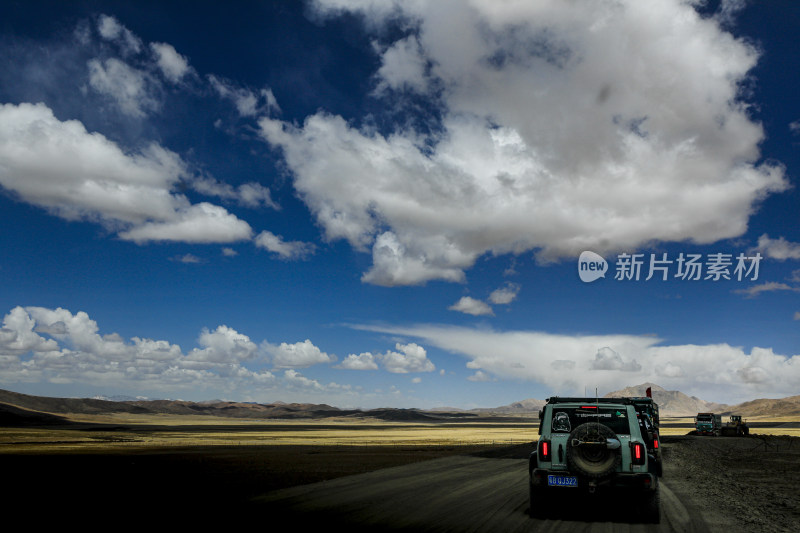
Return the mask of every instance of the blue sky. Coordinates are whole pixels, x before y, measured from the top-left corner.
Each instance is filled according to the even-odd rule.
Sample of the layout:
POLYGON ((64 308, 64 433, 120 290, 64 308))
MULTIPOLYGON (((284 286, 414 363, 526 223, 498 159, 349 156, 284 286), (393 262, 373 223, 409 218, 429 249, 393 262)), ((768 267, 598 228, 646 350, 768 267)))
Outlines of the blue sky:
POLYGON ((397 2, 320 0, 312 2, 247 2, 234 9, 210 2, 43 2, 4 2, 0 8, 0 274, 0 388, 53 396, 127 395, 162 398, 324 402, 343 407, 486 407, 554 394, 603 393, 647 381, 723 403, 796 394, 800 376, 800 195, 798 188, 800 9, 794 2, 567 2, 397 2), (605 278, 582 282, 578 258, 586 250, 606 260, 605 278), (640 279, 621 276, 623 258, 641 253, 640 279), (700 279, 681 278, 678 261, 695 257, 700 279), (646 280, 652 260, 668 269, 646 280), (711 273, 721 253, 719 280, 711 273), (750 272, 736 271, 739 256, 750 272))

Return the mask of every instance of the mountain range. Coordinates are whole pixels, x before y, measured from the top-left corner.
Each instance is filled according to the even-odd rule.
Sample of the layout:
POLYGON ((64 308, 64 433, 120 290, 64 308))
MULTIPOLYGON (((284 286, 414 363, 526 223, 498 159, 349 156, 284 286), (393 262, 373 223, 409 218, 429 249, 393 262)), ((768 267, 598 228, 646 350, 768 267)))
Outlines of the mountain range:
MULTIPOLYGON (((277 402, 266 404, 224 401, 193 402, 177 400, 153 400, 129 399, 118 401, 96 398, 57 398, 33 396, 0 389, 0 426, 68 424, 66 414, 95 415, 117 413, 136 415, 158 414, 181 415, 199 415, 246 419, 321 419, 334 417, 343 418, 368 418, 397 421, 436 421, 482 419, 495 415, 529 415, 537 413, 547 401, 538 399, 526 399, 504 406, 466 410, 440 408, 431 410, 391 408, 369 409, 342 409, 324 404, 289 403, 277 402)), ((732 406, 708 401, 676 391, 669 391, 654 383, 644 383, 606 394, 605 397, 645 396, 647 387, 651 389, 653 399, 658 404, 662 417, 692 416, 700 412, 715 412, 723 415, 738 414, 745 416, 800 416, 800 395, 779 399, 757 399, 732 406)))

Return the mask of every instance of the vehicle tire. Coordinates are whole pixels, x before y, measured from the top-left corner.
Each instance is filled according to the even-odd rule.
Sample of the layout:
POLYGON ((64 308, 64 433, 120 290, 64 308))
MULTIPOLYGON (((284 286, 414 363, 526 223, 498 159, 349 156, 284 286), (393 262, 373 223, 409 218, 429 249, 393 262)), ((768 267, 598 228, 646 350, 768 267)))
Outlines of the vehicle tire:
POLYGON ((616 434, 606 426, 592 421, 578 426, 570 433, 566 449, 566 455, 567 463, 571 470, 589 478, 598 479, 613 473, 620 462, 620 455, 617 451, 608 449, 604 444, 608 439, 617 439, 616 434), (586 444, 578 446, 572 446, 575 439, 585 442, 596 442, 598 445, 586 444))
POLYGON ((529 484, 529 498, 530 502, 529 509, 530 518, 545 519, 549 516, 550 508, 550 499, 545 489, 540 487, 536 487, 532 484, 529 484))
POLYGON ((642 504, 640 508, 644 522, 656 524, 660 523, 660 490, 657 485, 655 491, 649 492, 644 496, 642 504))

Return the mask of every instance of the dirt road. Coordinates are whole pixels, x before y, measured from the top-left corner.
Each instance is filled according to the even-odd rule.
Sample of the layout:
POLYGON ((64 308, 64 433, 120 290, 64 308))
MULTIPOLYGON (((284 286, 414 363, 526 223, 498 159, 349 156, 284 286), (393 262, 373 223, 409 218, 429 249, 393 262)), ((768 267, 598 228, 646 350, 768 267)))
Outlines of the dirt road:
MULTIPOLYGON (((551 520, 535 520, 528 517, 527 467, 523 446, 509 454, 447 457, 273 492, 256 499, 256 505, 264 510, 277 510, 295 522, 326 526, 345 525, 351 530, 468 531, 636 532, 641 531, 717 532, 760 531, 795 531, 798 492, 788 482, 784 489, 768 490, 772 481, 782 475, 797 476, 799 458, 786 441, 783 453, 769 446, 757 453, 775 460, 768 470, 759 469, 756 476, 765 486, 758 486, 752 474, 747 486, 737 486, 736 479, 744 479, 744 471, 730 468, 745 465, 742 459, 753 452, 750 448, 761 445, 757 439, 676 437, 664 443, 665 473, 661 483, 662 517, 659 525, 637 523, 629 503, 615 496, 588 502, 577 498, 564 502, 551 520), (741 508, 738 516, 731 511, 739 507, 738 494, 747 495, 749 504, 741 508), (767 515, 762 510, 773 505, 778 506, 767 515)), ((800 447, 795 444, 794 451, 800 454, 800 447)))

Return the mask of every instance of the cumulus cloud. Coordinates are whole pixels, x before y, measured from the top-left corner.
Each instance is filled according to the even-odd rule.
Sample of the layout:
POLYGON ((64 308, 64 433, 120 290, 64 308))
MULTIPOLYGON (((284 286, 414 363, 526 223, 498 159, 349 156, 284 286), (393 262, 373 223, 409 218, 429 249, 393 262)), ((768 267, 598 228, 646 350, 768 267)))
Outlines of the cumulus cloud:
POLYGON ((498 4, 489 0, 468 3, 432 2, 389 3, 369 1, 319 0, 314 7, 324 18, 348 11, 363 15, 366 29, 382 39, 394 34, 381 29, 402 19, 408 32, 376 47, 380 59, 374 96, 395 104, 388 92, 421 93, 441 111, 441 122, 433 131, 416 131, 405 122, 377 132, 321 110, 298 125, 269 118, 259 120, 262 138, 282 150, 297 189, 330 239, 345 239, 358 250, 373 248, 373 265, 362 280, 382 285, 418 284, 433 279, 459 281, 480 255, 534 252, 540 261, 560 260, 590 249, 603 253, 632 249, 656 241, 712 242, 741 235, 761 198, 788 187, 782 165, 760 162, 761 125, 751 119, 740 88, 759 58, 757 48, 723 30, 720 17, 701 17, 690 3, 677 0, 578 4, 558 1, 498 4))
POLYGON ((115 58, 110 58, 103 61, 93 59, 88 62, 89 76, 89 83, 92 88, 99 93, 109 97, 117 104, 122 112, 136 118, 140 118, 159 109, 160 105, 157 99, 153 95, 153 89, 154 83, 149 74, 141 70, 134 68, 115 58))
POLYGON ((477 300, 468 296, 464 296, 457 302, 448 308, 448 309, 476 316, 487 315, 492 315, 494 314, 490 306, 483 301, 477 300))
POLYGON ((17 306, 5 315, 0 330, 0 383, 38 382, 91 384, 96 387, 110 387, 120 390, 129 389, 174 394, 181 390, 200 391, 204 390, 248 392, 255 392, 280 386, 278 378, 269 372, 248 369, 244 364, 258 361, 260 354, 257 345, 246 336, 223 324, 212 330, 204 327, 198 339, 198 347, 185 354, 178 345, 165 340, 134 337, 127 340, 117 333, 101 333, 97 322, 81 311, 74 313, 64 308, 22 307, 17 306))
POLYGON ((126 231, 120 232, 119 236, 125 240, 130 240, 140 243, 152 241, 173 241, 197 243, 225 243, 251 239, 252 230, 248 223, 238 218, 221 207, 205 202, 193 205, 179 209, 169 220, 145 223, 126 231))
POLYGON ((759 237, 756 249, 758 251, 764 253, 765 257, 782 261, 789 259, 795 260, 800 258, 800 243, 796 243, 788 241, 783 237, 776 239, 771 239, 766 233, 759 237))
POLYGON ((382 93, 388 89, 399 90, 408 90, 422 94, 426 93, 429 80, 426 75, 427 62, 416 36, 412 35, 395 42, 380 53, 382 64, 376 74, 378 82, 375 93, 382 93))
POLYGON ((283 238, 268 231, 264 230, 255 239, 256 246, 267 250, 276 254, 283 259, 290 260, 303 259, 314 253, 316 247, 312 243, 308 243, 299 241, 284 241, 283 238))
MULTIPOLYGON (((4 315, 0 329, 0 383, 22 383, 31 382, 61 384, 79 383, 116 390, 131 390, 139 394, 146 393, 174 395, 183 391, 195 394, 230 394, 264 398, 265 393, 292 400, 308 401, 309 396, 328 402, 332 398, 345 401, 357 392, 352 386, 333 382, 325 383, 303 376, 293 368, 287 368, 280 376, 266 370, 253 370, 249 366, 262 366, 269 351, 253 342, 248 336, 226 325, 202 329, 197 340, 198 347, 184 353, 178 345, 168 341, 137 337, 126 339, 116 333, 102 333, 97 322, 81 311, 75 313, 63 308, 24 307, 18 306, 4 315)), ((299 367, 335 359, 307 342, 272 346, 274 358, 286 366, 299 367)))
POLYGON ((24 201, 44 208, 57 215, 70 220, 87 220, 100 222, 110 229, 119 231, 120 237, 141 242, 156 240, 199 242, 228 242, 251 238, 252 231, 249 225, 220 207, 207 203, 191 205, 185 196, 170 191, 182 180, 190 178, 188 167, 178 155, 153 142, 138 152, 126 153, 115 143, 99 133, 88 132, 80 121, 72 120, 60 121, 45 104, 0 104, 0 185, 24 201))
POLYGON ((178 53, 173 46, 167 43, 151 43, 150 47, 156 59, 156 64, 164 76, 172 83, 177 83, 192 72, 191 68, 186 57, 178 53))
POLYGON ((365 352, 360 354, 350 354, 336 367, 351 370, 378 370, 378 365, 375 356, 369 352, 365 352))
POLYGON ((397 343, 395 347, 397 351, 388 351, 378 357, 387 371, 394 373, 429 372, 435 371, 435 366, 427 357, 427 351, 422 347, 414 343, 405 344, 397 343))
POLYGON ((335 362, 336 358, 334 355, 330 355, 322 351, 309 340, 290 344, 284 342, 279 345, 274 345, 266 342, 262 343, 263 350, 270 355, 272 364, 277 368, 303 368, 318 364, 335 362))
POLYGON ((236 363, 252 359, 256 356, 258 347, 249 337, 236 331, 224 325, 220 325, 214 332, 204 328, 197 342, 204 348, 194 350, 188 355, 188 359, 198 361, 220 363, 236 363))
POLYGON ((589 367, 593 370, 612 370, 628 372, 637 372, 642 369, 641 365, 636 362, 636 360, 625 361, 619 354, 609 347, 602 347, 597 352, 594 359, 589 367))
POLYGON ((490 294, 489 299, 493 304, 501 305, 510 304, 517 296, 521 287, 519 284, 510 283, 505 286, 497 289, 490 294))
POLYGON ((734 403, 757 396, 783 397, 796 394, 796 384, 800 378, 800 354, 788 355, 777 354, 770 348, 755 347, 749 350, 725 344, 697 345, 693 344, 669 345, 657 337, 646 335, 563 335, 532 331, 497 331, 433 325, 405 327, 357 326, 362 329, 417 339, 465 358, 469 369, 483 372, 501 379, 525 380, 542 384, 555 394, 582 394, 586 387, 607 392, 620 389, 620 383, 656 382, 672 390, 676 389, 701 397, 713 397, 728 403, 734 403), (769 380, 762 380, 765 373, 769 380))
POLYGON ((284 379, 289 387, 299 389, 305 392, 311 393, 330 392, 349 392, 353 389, 348 385, 342 385, 335 382, 331 382, 327 384, 323 384, 316 380, 308 378, 294 370, 290 369, 284 371, 284 379))
MULTIPOLYGON (((418 285, 434 279, 443 279, 449 281, 461 282, 466 278, 462 269, 470 264, 471 258, 465 257, 443 238, 434 237, 418 242, 411 240, 404 242, 394 233, 387 231, 376 237, 372 250, 373 265, 362 277, 362 281, 377 285, 387 286, 402 285, 418 285), (459 266, 440 266, 441 260, 448 264, 455 263, 459 266), (424 251, 426 247, 430 247, 431 252, 424 251)), ((325 228, 330 237, 331 229, 335 232, 356 230, 355 225, 345 213, 330 213, 332 225, 325 228)), ((358 239, 352 244, 356 244, 363 238, 353 235, 358 239)))
MULTIPOLYGON (((7 356, 25 354, 29 352, 50 352, 57 351, 59 347, 55 340, 43 338, 34 331, 36 324, 35 320, 21 307, 15 307, 4 317, 3 326, 0 330, 0 353, 7 356)), ((49 331, 54 333, 65 328, 63 322, 59 322, 57 326, 50 326, 49 331)), ((48 332, 48 330, 37 328, 36 331, 43 332, 48 332)))
POLYGON ((97 26, 98 31, 102 38, 106 40, 118 44, 125 55, 137 54, 141 51, 143 46, 140 38, 123 25, 114 17, 103 14, 98 17, 97 26))
POLYGON ((477 382, 489 382, 497 380, 480 369, 472 375, 466 378, 470 381, 477 382))

